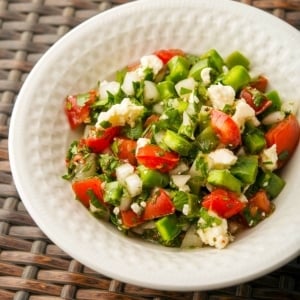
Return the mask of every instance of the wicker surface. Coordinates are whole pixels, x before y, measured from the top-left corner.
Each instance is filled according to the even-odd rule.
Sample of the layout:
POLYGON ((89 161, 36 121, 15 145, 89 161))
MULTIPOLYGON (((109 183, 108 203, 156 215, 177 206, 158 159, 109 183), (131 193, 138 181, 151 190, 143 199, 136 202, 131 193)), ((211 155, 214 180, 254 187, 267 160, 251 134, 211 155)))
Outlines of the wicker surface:
MULTIPOLYGON (((8 132, 10 117, 16 96, 27 75, 39 58, 52 44, 73 27, 97 13, 128 1, 125 0, 108 0, 104 1, 96 0, 0 0, 0 300, 17 299, 28 300, 81 299, 204 299, 216 300, 239 299, 300 299, 300 258, 291 262, 278 270, 254 281, 224 289, 206 292, 187 292, 183 293, 162 291, 141 288, 114 280, 94 272, 70 257, 50 241, 36 225, 25 209, 13 183, 8 157, 8 132)), ((300 30, 300 0, 262 0, 256 1, 244 0, 243 2, 263 9, 285 20, 300 30)))

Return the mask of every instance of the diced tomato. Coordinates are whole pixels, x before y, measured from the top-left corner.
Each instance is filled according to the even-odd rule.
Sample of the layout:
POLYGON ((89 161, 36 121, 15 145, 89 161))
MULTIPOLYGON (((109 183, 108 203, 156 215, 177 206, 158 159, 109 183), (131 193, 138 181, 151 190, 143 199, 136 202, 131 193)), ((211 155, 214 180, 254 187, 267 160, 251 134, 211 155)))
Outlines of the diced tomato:
POLYGON ((127 160, 130 164, 135 166, 137 163, 136 157, 135 154, 137 144, 138 143, 134 140, 123 138, 118 138, 115 140, 117 147, 117 154, 118 158, 123 160, 127 160))
POLYGON ((71 128, 74 129, 78 127, 80 125, 89 120, 90 109, 90 105, 94 103, 97 96, 96 90, 92 90, 85 94, 73 95, 69 95, 65 100, 64 107, 65 113, 68 119, 71 128))
POLYGON ((234 147, 238 146, 241 142, 241 135, 240 130, 238 126, 230 116, 220 110, 214 109, 211 112, 211 125, 214 131, 217 135, 221 142, 222 143, 234 147))
POLYGON ((257 115, 261 113, 266 110, 266 109, 272 105, 272 101, 267 98, 266 96, 256 89, 254 88, 246 87, 248 88, 244 88, 241 92, 240 97, 244 99, 248 105, 252 107, 255 111, 256 116, 257 115))
POLYGON ((154 114, 150 115, 145 121, 144 124, 144 128, 146 128, 159 120, 160 116, 156 114, 154 114))
POLYGON ((114 127, 110 127, 100 131, 101 132, 97 132, 97 136, 95 137, 88 137, 84 140, 86 145, 95 153, 100 153, 104 150, 110 146, 113 140, 120 132, 120 127, 116 126, 114 127))
POLYGON ((204 197, 202 202, 202 206, 209 210, 213 211, 221 217, 225 218, 229 218, 237 214, 243 210, 245 206, 245 203, 241 202, 239 199, 237 194, 233 192, 223 189, 218 188, 218 189, 213 190, 211 193, 204 197))
POLYGON ((265 135, 266 140, 268 148, 274 144, 276 144, 277 153, 279 158, 278 163, 278 167, 282 167, 289 159, 292 155, 296 148, 298 144, 300 135, 300 130, 299 123, 295 115, 290 114, 286 118, 269 129, 265 135))
POLYGON ((252 88, 256 88, 258 90, 263 93, 266 91, 268 84, 268 80, 265 76, 261 75, 259 75, 254 81, 250 83, 250 85, 252 88))
POLYGON ((163 172, 167 172, 175 168, 179 161, 179 156, 176 152, 167 151, 156 145, 150 144, 148 144, 138 149, 137 155, 136 156, 138 163, 142 164, 147 167, 151 169, 155 169, 160 171, 163 172))
POLYGON ((251 199, 250 197, 248 204, 250 209, 250 213, 254 213, 254 214, 259 210, 268 214, 271 212, 271 207, 272 209, 271 203, 267 195, 266 191, 262 190, 259 190, 251 199))
POLYGON ((80 180, 74 181, 72 184, 72 188, 78 200, 82 202, 84 206, 89 207, 89 202, 90 204, 91 197, 90 193, 94 193, 93 194, 99 201, 103 202, 103 196, 102 181, 97 177, 91 177, 93 178, 88 178, 80 180))
POLYGON ((157 218, 163 216, 167 215, 172 214, 175 212, 175 207, 171 199, 171 198, 165 190, 161 189, 158 190, 158 191, 154 193, 150 199, 146 202, 146 206, 142 215, 144 220, 149 220, 157 218))
POLYGON ((144 223, 144 221, 143 217, 138 215, 133 211, 130 209, 125 211, 120 211, 120 213, 122 221, 123 226, 127 228, 132 228, 143 223, 144 223))
POLYGON ((183 56, 186 54, 180 49, 162 49, 155 52, 153 53, 162 60, 165 65, 172 57, 177 56, 183 56))

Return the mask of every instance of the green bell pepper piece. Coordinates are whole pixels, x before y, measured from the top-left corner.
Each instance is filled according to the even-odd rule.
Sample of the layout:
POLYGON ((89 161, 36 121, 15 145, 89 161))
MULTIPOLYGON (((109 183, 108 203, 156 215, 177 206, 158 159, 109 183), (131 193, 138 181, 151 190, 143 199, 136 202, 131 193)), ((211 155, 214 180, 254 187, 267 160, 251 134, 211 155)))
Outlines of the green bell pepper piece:
POLYGON ((169 184, 170 180, 169 175, 165 173, 162 173, 156 170, 150 169, 147 168, 141 165, 137 168, 144 187, 146 188, 163 187, 167 186, 169 184))
POLYGON ((259 176, 258 181, 259 186, 265 190, 270 198, 271 199, 273 199, 277 197, 284 187, 285 186, 285 182, 281 177, 276 174, 272 172, 268 171, 268 172, 261 173, 259 176))
POLYGON ((164 136, 163 141, 166 145, 167 147, 183 156, 187 156, 192 148, 192 144, 187 140, 178 134, 173 131, 169 130, 166 130, 166 132, 164 136))
POLYGON ((225 63, 221 55, 214 49, 210 49, 205 53, 202 56, 201 54, 201 59, 203 59, 207 58, 208 60, 208 66, 214 69, 220 73, 224 72, 223 71, 223 67, 225 64, 225 63))
POLYGON ((192 66, 189 72, 189 77, 193 77, 196 81, 201 81, 201 71, 205 68, 209 67, 209 59, 207 58, 203 58, 205 59, 200 59, 197 63, 192 66))
POLYGON ((198 216, 200 207, 199 204, 199 197, 196 195, 191 193, 187 193, 182 191, 175 191, 173 195, 172 199, 175 206, 176 210, 180 211, 188 217, 193 217, 198 216), (185 207, 189 207, 187 212, 184 211, 185 207))
POLYGON ((260 129, 253 127, 246 127, 242 137, 243 142, 246 149, 250 154, 256 154, 260 152, 266 145, 266 141, 264 135, 264 134, 260 129))
POLYGON ((224 85, 228 85, 232 86, 235 91, 237 91, 241 89, 241 88, 245 86, 250 82, 251 78, 247 70, 244 66, 240 65, 236 65, 225 74, 222 80, 222 82, 224 85))
POLYGON ((177 94, 175 88, 175 84, 171 81, 162 81, 157 84, 157 88, 159 92, 160 98, 163 99, 163 100, 172 98, 177 97, 177 94))
POLYGON ((274 111, 278 111, 281 110, 282 101, 277 91, 276 90, 272 90, 266 94, 267 99, 271 100, 272 104, 272 105, 265 110, 263 115, 266 115, 274 111))
POLYGON ((247 184, 252 184, 255 182, 258 170, 258 156, 256 155, 241 155, 243 156, 239 156, 237 162, 231 167, 230 171, 233 175, 244 183, 247 184))
POLYGON ((234 66, 239 65, 243 66, 247 69, 249 69, 250 62, 247 57, 245 57, 242 53, 238 51, 235 51, 228 55, 228 56, 225 61, 229 69, 233 68, 234 66))
POLYGON ((200 149, 203 153, 208 153, 215 149, 219 143, 219 140, 217 136, 211 126, 207 126, 204 130, 202 130, 200 134, 196 137, 196 140, 200 149))
POLYGON ((226 188, 231 191, 235 192, 240 193, 242 185, 241 181, 231 174, 229 170, 227 169, 223 169, 221 170, 211 170, 208 174, 207 182, 212 185, 224 188, 226 188))
POLYGON ((180 234, 181 230, 180 226, 178 226, 178 221, 176 215, 172 214, 164 217, 155 222, 155 225, 162 239, 167 242, 172 240, 177 236, 180 234))
POLYGON ((122 196, 123 192, 123 188, 121 184, 117 181, 113 181, 105 184, 104 202, 106 202, 116 206, 120 205, 120 200, 122 196))
POLYGON ((188 76, 189 70, 189 65, 188 61, 185 57, 181 56, 174 56, 168 61, 167 65, 169 69, 170 72, 168 76, 167 75, 167 79, 172 81, 176 83, 181 80, 186 78, 188 76))

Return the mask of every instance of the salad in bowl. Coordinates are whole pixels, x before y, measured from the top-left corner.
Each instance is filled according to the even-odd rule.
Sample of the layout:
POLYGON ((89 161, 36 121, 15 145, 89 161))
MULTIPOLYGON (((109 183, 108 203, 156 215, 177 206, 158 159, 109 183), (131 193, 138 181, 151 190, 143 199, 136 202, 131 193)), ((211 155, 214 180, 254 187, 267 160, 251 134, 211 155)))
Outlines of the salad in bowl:
POLYGON ((70 144, 66 157, 66 172, 63 177, 70 182, 75 196, 96 218, 109 222, 126 235, 140 238, 169 247, 191 248, 209 246, 221 249, 233 242, 236 235, 255 226, 269 216, 276 208, 273 201, 285 186, 285 181, 279 173, 291 157, 299 141, 300 129, 296 114, 297 108, 295 103, 284 101, 276 90, 269 88, 269 80, 264 74, 252 76, 250 60, 238 50, 224 57, 214 48, 200 54, 188 53, 180 49, 163 49, 141 57, 139 61, 118 71, 113 80, 100 80, 90 90, 65 96, 64 108, 71 130, 82 131, 81 136, 70 144))

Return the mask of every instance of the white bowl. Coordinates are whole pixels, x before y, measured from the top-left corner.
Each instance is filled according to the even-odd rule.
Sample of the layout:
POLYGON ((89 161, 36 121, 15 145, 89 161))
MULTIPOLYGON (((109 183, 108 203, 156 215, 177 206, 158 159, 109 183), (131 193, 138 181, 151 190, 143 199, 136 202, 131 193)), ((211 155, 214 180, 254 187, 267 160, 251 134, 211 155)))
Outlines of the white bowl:
POLYGON ((240 50, 251 60, 254 72, 265 74, 284 99, 299 101, 300 97, 300 35, 298 31, 272 15, 246 5, 226 0, 188 0, 154 0, 132 2, 99 14, 80 25, 60 39, 38 62, 26 80, 16 102, 11 121, 9 145, 12 172, 19 193, 27 209, 38 225, 51 240, 71 256, 91 268, 110 277, 129 283, 151 288, 182 291, 215 289, 244 282, 263 275, 283 265, 299 254, 300 245, 299 190, 300 149, 296 152, 283 174, 287 184, 283 191, 275 201, 277 208, 274 214, 256 227, 238 236, 236 241, 223 250, 205 248, 192 250, 169 249, 125 237, 112 227, 93 218, 74 198, 69 184, 60 178, 65 172, 64 158, 68 147, 73 138, 63 111, 63 99, 67 94, 86 91, 100 79, 107 79, 118 69, 146 54, 162 48, 181 48, 188 52, 199 54, 213 47, 225 56, 235 50, 240 50))

